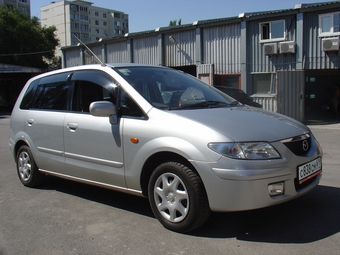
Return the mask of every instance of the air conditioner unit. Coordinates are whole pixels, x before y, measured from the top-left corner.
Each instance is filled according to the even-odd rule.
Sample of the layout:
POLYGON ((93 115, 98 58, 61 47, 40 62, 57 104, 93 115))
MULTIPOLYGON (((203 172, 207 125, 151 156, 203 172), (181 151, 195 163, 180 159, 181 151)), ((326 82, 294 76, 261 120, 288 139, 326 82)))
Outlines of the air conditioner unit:
POLYGON ((323 38, 322 41, 322 45, 323 51, 338 51, 339 49, 339 37, 336 37, 332 38, 323 38))
POLYGON ((280 47, 280 53, 283 54, 291 53, 295 53, 295 42, 293 41, 287 41, 283 42, 280 42, 279 49, 280 47))
POLYGON ((264 44, 264 53, 267 55, 273 54, 277 54, 277 43, 266 43, 268 44, 264 44))

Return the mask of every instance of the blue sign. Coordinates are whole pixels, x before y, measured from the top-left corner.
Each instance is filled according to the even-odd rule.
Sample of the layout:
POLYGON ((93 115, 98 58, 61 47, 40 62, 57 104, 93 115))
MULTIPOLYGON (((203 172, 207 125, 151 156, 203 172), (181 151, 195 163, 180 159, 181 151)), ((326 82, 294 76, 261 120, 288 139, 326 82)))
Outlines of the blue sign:
POLYGON ((22 68, 20 67, 0 67, 0 72, 22 72, 22 68))

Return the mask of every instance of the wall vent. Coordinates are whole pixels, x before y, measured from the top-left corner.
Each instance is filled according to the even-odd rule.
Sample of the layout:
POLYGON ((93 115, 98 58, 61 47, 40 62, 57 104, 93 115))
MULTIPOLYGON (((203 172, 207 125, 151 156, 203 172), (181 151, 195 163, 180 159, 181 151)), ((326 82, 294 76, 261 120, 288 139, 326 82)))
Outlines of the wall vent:
POLYGON ((264 51, 265 55, 277 54, 277 43, 266 43, 268 44, 264 44, 264 51))
POLYGON ((339 49, 339 37, 336 37, 332 38, 323 38, 322 41, 322 47, 323 51, 338 51, 339 49))
POLYGON ((293 41, 287 41, 283 42, 280 42, 280 53, 283 54, 291 53, 295 53, 295 42, 293 41))

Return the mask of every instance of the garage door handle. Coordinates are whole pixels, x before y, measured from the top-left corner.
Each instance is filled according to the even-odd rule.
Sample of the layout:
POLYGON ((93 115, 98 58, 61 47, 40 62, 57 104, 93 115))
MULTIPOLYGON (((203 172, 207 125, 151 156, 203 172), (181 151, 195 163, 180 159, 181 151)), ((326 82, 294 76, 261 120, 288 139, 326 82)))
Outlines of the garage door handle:
POLYGON ((76 123, 68 123, 67 126, 68 130, 69 128, 71 132, 73 132, 78 128, 78 124, 76 123))

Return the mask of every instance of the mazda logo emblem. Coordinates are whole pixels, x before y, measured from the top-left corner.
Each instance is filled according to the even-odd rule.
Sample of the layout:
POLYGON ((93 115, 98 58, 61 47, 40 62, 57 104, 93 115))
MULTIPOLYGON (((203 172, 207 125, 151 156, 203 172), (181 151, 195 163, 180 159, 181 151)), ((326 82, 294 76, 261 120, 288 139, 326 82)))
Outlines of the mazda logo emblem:
POLYGON ((309 145, 307 140, 304 140, 302 144, 303 150, 306 151, 309 149, 309 145))

